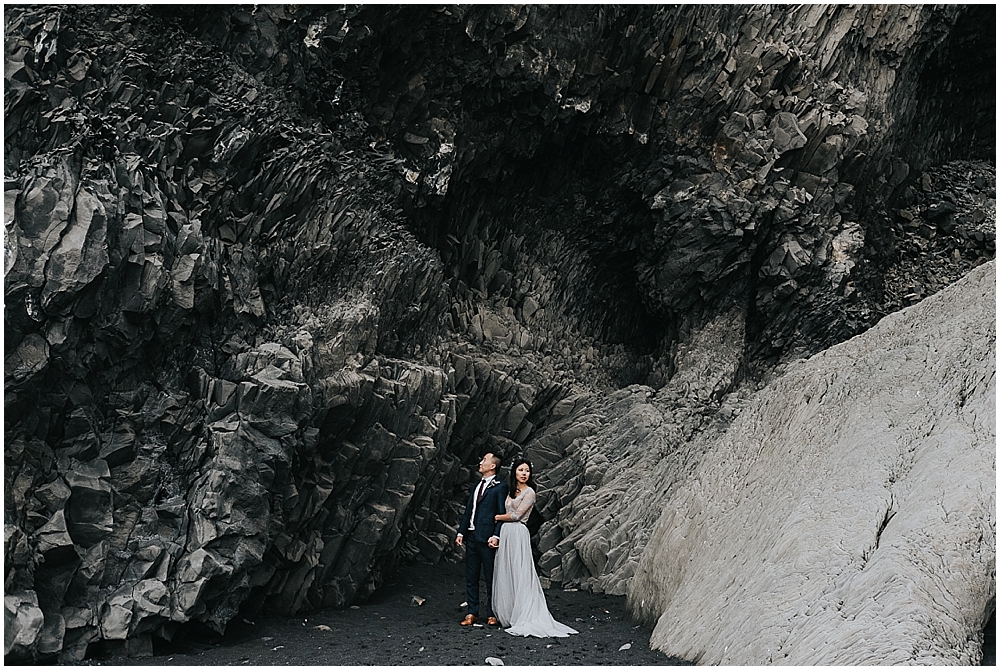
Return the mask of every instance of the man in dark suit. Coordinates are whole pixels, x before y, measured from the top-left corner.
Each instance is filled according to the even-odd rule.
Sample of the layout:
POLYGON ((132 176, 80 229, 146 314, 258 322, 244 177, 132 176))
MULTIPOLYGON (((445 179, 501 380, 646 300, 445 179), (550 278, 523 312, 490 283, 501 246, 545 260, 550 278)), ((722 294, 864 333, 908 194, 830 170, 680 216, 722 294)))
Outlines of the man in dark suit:
POLYGON ((468 613, 461 623, 464 627, 473 625, 479 617, 479 581, 481 572, 486 582, 487 603, 484 608, 489 626, 500 626, 499 622, 492 612, 492 587, 495 555, 499 542, 499 525, 494 516, 506 513, 505 502, 508 492, 507 484, 498 480, 496 476, 501 463, 500 457, 492 453, 485 453, 478 467, 482 478, 471 491, 456 540, 457 546, 466 546, 466 572, 468 613))

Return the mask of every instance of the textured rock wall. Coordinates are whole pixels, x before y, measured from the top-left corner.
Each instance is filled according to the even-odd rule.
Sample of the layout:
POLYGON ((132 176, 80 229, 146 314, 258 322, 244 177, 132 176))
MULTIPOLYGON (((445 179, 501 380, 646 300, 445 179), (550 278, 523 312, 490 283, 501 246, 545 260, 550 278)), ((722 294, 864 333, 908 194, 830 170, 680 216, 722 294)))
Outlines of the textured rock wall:
MULTIPOLYGON (((523 321, 522 305, 541 305, 558 319, 544 328, 572 351, 581 333, 592 336, 601 359, 601 341, 621 341, 641 355, 636 366, 613 373, 618 386, 638 381, 660 389, 650 412, 665 412, 670 429, 690 435, 700 427, 686 415, 715 417, 719 400, 760 360, 784 350, 807 351, 861 330, 883 314, 927 295, 926 282, 918 291, 889 297, 854 279, 856 267, 870 263, 864 243, 871 229, 878 240, 900 219, 858 218, 853 183, 865 184, 863 204, 884 198, 898 182, 884 176, 909 167, 885 147, 906 147, 911 155, 930 145, 968 151, 948 121, 928 119, 920 134, 899 132, 897 119, 924 115, 927 104, 953 104, 960 96, 937 86, 922 88, 920 105, 912 95, 927 51, 944 42, 949 12, 915 15, 910 8, 879 8, 871 13, 818 7, 788 16, 762 9, 711 7, 682 16, 664 11, 641 17, 603 10, 561 9, 560 17, 578 26, 571 40, 555 40, 543 9, 449 15, 406 41, 404 69, 388 68, 384 77, 419 78, 420 86, 380 100, 373 113, 393 133, 404 133, 404 152, 416 183, 412 204, 427 221, 424 238, 441 249, 446 272, 523 321), (439 175, 438 157, 424 163, 423 137, 432 146, 441 117, 458 129, 447 191, 421 185, 422 175, 439 175), (688 79, 666 85, 661 58, 643 61, 625 46, 624 34, 651 45, 645 57, 668 50, 688 79), (474 44, 460 56, 423 48, 455 38, 459 18, 474 44), (506 152, 525 157, 508 174, 494 155, 506 152), (634 124, 644 105, 657 107, 644 126, 634 124), (504 221, 506 228, 477 230, 477 220, 504 221), (558 268, 555 290, 539 268, 558 268), (595 60, 606 67, 607 80, 597 75, 595 60), (553 87, 549 74, 568 73, 553 87), (492 247, 485 263, 477 250, 492 247), (662 82, 667 93, 650 94, 662 82), (469 66, 470 53, 483 67, 469 66), (635 322, 646 324, 640 337, 635 322)), ((542 570, 565 582, 623 589, 616 563, 585 562, 576 546, 587 533, 589 546, 621 546, 610 538, 637 538, 629 554, 636 559, 652 516, 624 535, 573 510, 604 509, 606 518, 646 511, 610 494, 586 497, 550 518, 561 507, 543 508, 542 570)), ((578 451, 548 479, 564 499, 591 472, 589 484, 601 489, 615 479, 597 480, 588 457, 628 462, 616 487, 630 488, 630 466, 646 474, 659 460, 658 437, 624 450, 615 437, 633 429, 626 412, 598 399, 588 409, 609 425, 599 436, 596 427, 579 436, 578 451)), ((961 247, 950 281, 992 255, 988 225, 983 242, 970 244, 932 224, 949 252, 961 247)), ((685 464, 704 448, 675 438, 661 449, 685 464)), ((887 256, 871 263, 891 264, 893 248, 875 247, 887 256)), ((378 54, 396 64, 403 57, 383 48, 378 54)), ((907 222, 900 244, 921 226, 907 222)), ((988 145, 991 131, 984 128, 977 135, 988 145)))
POLYGON ((657 623, 650 644, 666 653, 708 664, 874 665, 918 663, 975 664, 981 660, 982 630, 996 603, 995 397, 995 264, 989 263, 942 292, 888 317, 868 332, 795 365, 758 395, 666 503, 629 590, 629 609, 639 617, 657 623))
POLYGON ((814 7, 797 8, 705 6, 676 11, 660 8, 482 8, 448 12, 414 30, 409 17, 384 16, 386 38, 369 49, 373 60, 392 63, 370 94, 379 96, 370 114, 393 136, 400 136, 415 181, 413 205, 426 210, 426 239, 442 250, 447 272, 516 310, 525 290, 540 294, 546 311, 592 335, 626 343, 651 356, 646 378, 631 379, 660 387, 670 373, 672 344, 735 305, 748 303, 749 363, 797 350, 814 351, 861 331, 883 315, 851 280, 869 234, 880 239, 885 222, 860 216, 854 205, 883 200, 894 187, 886 178, 901 172, 910 154, 932 146, 960 152, 992 144, 992 130, 969 123, 960 140, 946 114, 927 114, 966 99, 969 106, 992 106, 989 93, 947 91, 944 83, 919 87, 929 55, 945 42, 959 14, 950 9, 814 7), (514 269, 503 277, 480 276, 482 266, 466 253, 469 222, 485 214, 503 230, 472 234, 514 269), (540 265, 558 268, 562 276, 589 278, 588 290, 548 290, 519 281, 540 265), (441 155, 435 138, 439 125, 454 129, 454 149, 441 155), (524 233, 536 243, 505 252, 506 241, 524 233), (552 235, 566 239, 557 253, 546 253, 552 235), (460 53, 435 48, 444 42, 466 45, 460 53), (925 119, 921 133, 911 132, 915 118, 925 119), (447 170, 447 192, 436 187, 447 170), (642 336, 630 325, 645 322, 642 336))
POLYGON ((181 624, 200 620, 221 630, 243 605, 286 612, 364 599, 402 557, 436 560, 451 546, 457 520, 456 492, 467 483, 477 450, 498 441, 524 438, 566 392, 556 383, 525 384, 461 346, 423 349, 439 333, 444 307, 440 261, 401 227, 392 203, 395 162, 365 145, 365 122, 348 114, 333 132, 309 126, 281 94, 152 17, 126 9, 81 8, 68 17, 54 9, 20 13, 7 28, 15 126, 7 156, 17 177, 6 188, 6 394, 6 453, 5 545, 8 630, 6 654, 80 660, 93 640, 126 641, 132 653, 148 653, 151 633, 170 638, 181 624))
POLYGON ((149 654, 152 636, 170 638, 195 621, 221 629, 242 609, 290 612, 363 600, 401 560, 451 558, 459 507, 481 450, 526 451, 541 469, 539 549, 546 578, 622 594, 635 571, 657 515, 644 496, 670 497, 746 402, 741 380, 769 374, 771 362, 828 346, 871 325, 899 283, 853 282, 869 255, 892 267, 893 245, 869 245, 900 225, 904 242, 933 229, 934 246, 959 256, 928 292, 994 254, 986 217, 963 223, 964 205, 943 213, 944 192, 901 168, 925 136, 958 157, 977 157, 993 139, 987 124, 969 124, 957 135, 936 115, 923 136, 902 128, 928 110, 993 109, 978 85, 948 91, 942 72, 986 38, 961 7, 349 7, 21 6, 5 13, 5 655, 80 661, 94 641, 149 654), (861 184, 872 204, 899 192, 910 218, 869 216, 853 202, 861 184), (888 159, 902 181, 869 179, 888 159), (925 78, 926 96, 906 95, 925 78))

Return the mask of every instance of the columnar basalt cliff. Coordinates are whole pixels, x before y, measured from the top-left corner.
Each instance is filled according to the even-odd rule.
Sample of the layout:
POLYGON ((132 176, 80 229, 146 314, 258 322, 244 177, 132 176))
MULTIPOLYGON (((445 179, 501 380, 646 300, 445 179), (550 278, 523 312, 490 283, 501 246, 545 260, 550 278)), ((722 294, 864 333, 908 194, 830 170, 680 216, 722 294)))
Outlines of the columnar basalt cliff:
POLYGON ((995 8, 976 6, 406 6, 76 6, 8 7, 5 12, 5 656, 78 662, 96 645, 142 654, 196 622, 221 630, 242 611, 296 612, 363 601, 401 561, 452 559, 461 501, 482 450, 529 454, 539 471, 539 567, 547 580, 624 594, 667 552, 657 520, 674 495, 686 496, 703 458, 730 443, 733 421, 794 362, 865 332, 885 316, 944 288, 995 256, 995 8))

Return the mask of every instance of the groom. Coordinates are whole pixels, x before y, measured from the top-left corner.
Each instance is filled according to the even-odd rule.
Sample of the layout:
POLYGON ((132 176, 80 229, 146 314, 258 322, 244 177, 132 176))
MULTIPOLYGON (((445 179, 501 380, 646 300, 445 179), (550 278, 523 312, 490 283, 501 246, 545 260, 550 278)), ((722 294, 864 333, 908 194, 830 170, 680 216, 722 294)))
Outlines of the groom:
POLYGON ((506 513, 505 502, 508 490, 507 484, 498 480, 496 476, 501 462, 500 456, 486 452, 479 464, 480 482, 471 490, 456 540, 457 546, 466 546, 466 577, 468 614, 459 625, 470 626, 476 622, 479 615, 479 580, 481 571, 486 583, 487 603, 484 608, 488 617, 487 624, 491 626, 500 626, 499 622, 492 612, 492 587, 495 555, 499 542, 499 524, 495 520, 495 515, 506 513))

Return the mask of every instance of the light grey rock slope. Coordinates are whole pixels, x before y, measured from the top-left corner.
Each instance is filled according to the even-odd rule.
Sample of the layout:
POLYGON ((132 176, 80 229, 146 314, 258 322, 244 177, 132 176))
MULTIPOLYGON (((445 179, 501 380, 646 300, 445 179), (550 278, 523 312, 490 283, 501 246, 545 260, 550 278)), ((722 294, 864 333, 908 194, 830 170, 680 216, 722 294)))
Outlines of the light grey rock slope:
POLYGON ((980 661, 981 631, 995 604, 995 455, 995 263, 987 264, 946 290, 886 318, 870 331, 795 365, 758 395, 666 503, 629 589, 629 607, 637 616, 657 622, 650 644, 666 653, 708 664, 973 664, 980 661))

